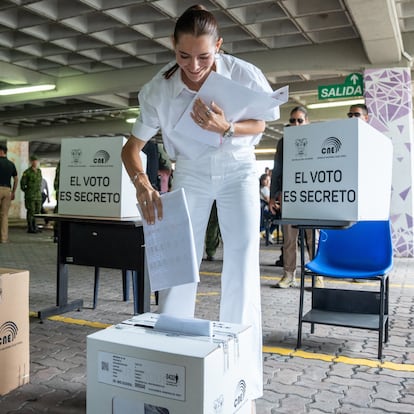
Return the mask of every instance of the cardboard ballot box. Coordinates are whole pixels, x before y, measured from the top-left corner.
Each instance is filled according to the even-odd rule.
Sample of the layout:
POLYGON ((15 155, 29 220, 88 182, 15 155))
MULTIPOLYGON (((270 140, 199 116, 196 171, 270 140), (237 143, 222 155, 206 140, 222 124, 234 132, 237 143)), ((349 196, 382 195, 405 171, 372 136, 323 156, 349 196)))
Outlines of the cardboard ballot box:
MULTIPOLYGON (((140 215, 137 208, 136 191, 121 160, 121 150, 126 141, 126 137, 107 137, 103 138, 86 139, 72 138, 62 140, 61 149, 58 214, 110 217, 136 217, 140 215)), ((146 166, 146 154, 140 153, 143 161, 144 171, 146 166)))
POLYGON ((0 396, 5 394, 18 387, 29 382, 30 369, 29 348, 29 272, 25 270, 21 270, 0 268, 0 367, 1 371, 0 390, 0 396))
POLYGON ((87 414, 237 414, 251 413, 251 403, 248 399, 251 380, 249 376, 249 360, 251 356, 247 346, 252 331, 250 327, 213 321, 213 338, 200 336, 188 336, 179 334, 156 331, 141 325, 154 325, 158 315, 147 313, 88 336, 87 343, 87 414))
POLYGON ((317 219, 354 221, 363 220, 385 220, 389 219, 392 175, 393 146, 390 139, 365 122, 356 118, 317 123, 303 126, 286 128, 284 132, 282 218, 287 219, 317 219))

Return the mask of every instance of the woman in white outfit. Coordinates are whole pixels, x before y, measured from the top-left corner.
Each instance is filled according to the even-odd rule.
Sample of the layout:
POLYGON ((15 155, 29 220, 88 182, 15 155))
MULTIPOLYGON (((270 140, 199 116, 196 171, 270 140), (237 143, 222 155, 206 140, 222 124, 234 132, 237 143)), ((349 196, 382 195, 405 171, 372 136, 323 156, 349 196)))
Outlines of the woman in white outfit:
MULTIPOLYGON (((248 397, 254 400, 262 395, 262 340, 259 262, 259 238, 260 202, 254 148, 259 141, 265 128, 265 120, 277 119, 277 113, 275 109, 263 114, 263 119, 246 119, 229 122, 223 110, 213 102, 196 101, 192 109, 192 120, 202 129, 220 134, 222 141, 219 147, 210 146, 174 130, 175 125, 212 70, 255 91, 271 92, 271 88, 261 71, 251 64, 229 55, 219 53, 223 40, 219 35, 217 23, 213 15, 201 6, 193 6, 186 10, 177 21, 173 38, 176 60, 165 67, 139 91, 140 114, 133 128, 131 136, 122 150, 122 159, 137 191, 137 199, 141 207, 144 218, 150 224, 162 217, 162 208, 159 193, 154 190, 144 172, 139 153, 147 141, 161 129, 165 148, 170 158, 176 161, 173 184, 173 189, 184 188, 191 218, 199 263, 202 259, 205 233, 213 201, 216 200, 220 228, 224 245, 220 313, 220 321, 252 325, 254 330, 252 349, 252 369, 255 373, 256 382, 248 391, 248 397)), ((194 317, 197 284, 186 284, 160 292, 160 311, 176 316, 194 317)))

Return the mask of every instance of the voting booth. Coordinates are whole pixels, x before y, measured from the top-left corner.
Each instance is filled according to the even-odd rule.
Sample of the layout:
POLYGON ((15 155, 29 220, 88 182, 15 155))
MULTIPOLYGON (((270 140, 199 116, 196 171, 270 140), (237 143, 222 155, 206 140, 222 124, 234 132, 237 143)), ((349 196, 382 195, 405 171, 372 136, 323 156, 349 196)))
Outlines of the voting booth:
MULTIPOLYGON (((121 160, 121 150, 126 141, 126 137, 118 137, 94 138, 86 139, 82 138, 64 139, 61 145, 60 174, 58 209, 60 214, 110 217, 135 217, 140 215, 136 205, 136 191, 121 160)), ((141 154, 145 171, 146 163, 146 154, 141 154)))
POLYGON ((179 333, 158 331, 152 328, 160 315, 148 313, 135 316, 119 324, 89 335, 87 339, 87 414, 234 414, 251 414, 251 402, 248 398, 251 382, 249 370, 251 355, 249 344, 252 333, 252 327, 228 323, 212 322, 212 336, 193 336, 179 333))
POLYGON ((356 118, 310 124, 297 127, 286 128, 284 132, 282 219, 316 219, 353 221, 368 220, 385 220, 389 219, 392 176, 393 147, 390 139, 365 122, 356 118))

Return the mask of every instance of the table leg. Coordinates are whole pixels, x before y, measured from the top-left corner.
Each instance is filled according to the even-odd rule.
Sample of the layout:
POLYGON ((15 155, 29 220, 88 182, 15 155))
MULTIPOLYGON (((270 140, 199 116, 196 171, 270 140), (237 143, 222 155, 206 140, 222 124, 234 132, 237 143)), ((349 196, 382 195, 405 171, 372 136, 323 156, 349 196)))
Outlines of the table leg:
POLYGON ((60 221, 58 224, 59 233, 57 251, 57 267, 56 284, 57 282, 56 291, 56 306, 54 306, 38 311, 38 317, 41 321, 45 318, 74 310, 80 310, 83 306, 83 299, 78 299, 68 303, 68 268, 61 258, 62 242, 62 224, 60 221))
POLYGON ((300 245, 300 291, 299 308, 298 327, 297 344, 297 348, 301 348, 302 336, 302 332, 303 310, 305 277, 305 230, 303 227, 299 227, 300 245))
POLYGON ((144 268, 136 269, 133 273, 133 281, 134 303, 134 314, 139 314, 151 311, 150 310, 150 295, 151 293, 149 279, 146 263, 145 260, 144 268))

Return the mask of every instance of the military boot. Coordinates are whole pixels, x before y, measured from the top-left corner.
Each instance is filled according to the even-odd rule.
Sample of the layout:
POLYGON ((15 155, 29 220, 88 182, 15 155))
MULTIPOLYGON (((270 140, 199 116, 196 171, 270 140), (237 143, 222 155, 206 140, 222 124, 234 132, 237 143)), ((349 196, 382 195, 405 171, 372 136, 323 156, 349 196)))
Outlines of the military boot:
POLYGON ((27 220, 27 233, 36 233, 35 229, 33 228, 33 224, 32 220, 27 220))

